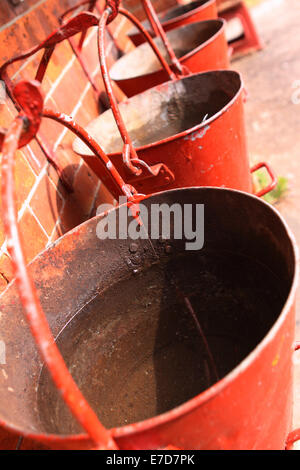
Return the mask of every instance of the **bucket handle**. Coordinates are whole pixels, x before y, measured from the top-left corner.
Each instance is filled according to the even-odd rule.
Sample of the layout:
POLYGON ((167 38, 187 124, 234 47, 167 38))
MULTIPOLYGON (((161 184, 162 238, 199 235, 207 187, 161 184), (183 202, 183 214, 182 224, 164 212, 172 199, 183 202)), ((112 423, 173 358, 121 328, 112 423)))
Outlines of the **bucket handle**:
MULTIPOLYGON (((293 448, 294 443, 300 440, 300 428, 297 428, 289 433, 286 441, 286 445, 285 449, 288 450, 292 450, 293 448)), ((300 350, 300 341, 296 341, 294 347, 294 351, 300 350)))
MULTIPOLYGON (((21 81, 15 86, 13 91, 22 109, 7 131, 0 130, 0 151, 2 151, 2 163, 1 167, 2 175, 1 189, 2 195, 2 212, 5 232, 7 237, 7 248, 11 256, 12 263, 15 279, 23 309, 32 334, 41 356, 49 371, 56 386, 73 415, 85 430, 94 444, 94 448, 100 450, 118 450, 112 431, 105 428, 80 391, 72 377, 56 344, 38 297, 34 283, 29 274, 25 259, 22 236, 20 232, 16 207, 16 200, 14 176, 15 157, 17 149, 27 144, 38 130, 42 117, 51 118, 66 126, 79 137, 93 151, 98 153, 98 157, 101 161, 104 181, 114 181, 115 190, 119 194, 125 195, 130 203, 140 200, 145 196, 138 195, 133 187, 125 183, 111 162, 97 142, 79 125, 68 116, 51 110, 43 109, 43 99, 40 89, 40 83, 36 81, 21 81)), ((164 449, 176 449, 171 444, 164 449)))
POLYGON ((173 67, 177 77, 178 78, 190 74, 186 67, 182 66, 182 65, 176 56, 174 51, 161 24, 159 19, 153 6, 150 0, 142 0, 143 7, 154 32, 157 37, 160 37, 168 54, 173 67))
MULTIPOLYGON (((86 11, 91 12, 93 11, 96 6, 96 4, 97 0, 84 0, 77 3, 77 4, 70 8, 65 11, 59 18, 59 22, 62 23, 65 17, 67 16, 74 11, 75 11, 80 7, 86 5, 88 5, 86 11)), ((86 36, 87 30, 86 28, 85 30, 83 30, 80 37, 78 46, 78 50, 81 50, 86 36)))
MULTIPOLYGON (((113 15, 112 8, 108 5, 103 12, 99 21, 98 47, 98 51, 101 71, 106 92, 110 103, 111 109, 124 144, 122 152, 123 160, 125 166, 128 171, 136 177, 144 178, 149 177, 158 177, 159 174, 163 174, 164 180, 170 182, 174 181, 174 175, 165 164, 160 164, 152 166, 147 165, 144 161, 140 160, 133 145, 132 141, 126 128, 125 123, 120 112, 117 101, 114 95, 106 61, 105 42, 105 31, 106 25, 110 22, 113 15)), ((130 19, 137 25, 149 40, 155 53, 163 60, 160 61, 166 63, 166 62, 161 55, 156 45, 148 33, 144 29, 137 19, 133 17, 130 13, 123 9, 122 8, 122 13, 130 19)), ((170 72, 170 77, 176 78, 169 68, 170 72)), ((111 0, 112 4, 115 0, 111 0)))
POLYGON ((168 75, 170 80, 173 80, 177 78, 176 74, 172 70, 164 57, 161 53, 158 47, 151 36, 147 30, 139 20, 130 12, 122 7, 119 7, 119 14, 125 16, 128 20, 132 22, 135 27, 137 27, 144 36, 146 40, 149 44, 155 54, 168 75))
POLYGON ((252 167, 250 171, 253 173, 262 168, 266 169, 269 175, 271 181, 270 182, 265 188, 263 188, 255 193, 256 197, 261 197, 265 195, 271 191, 276 187, 278 181, 277 177, 268 163, 264 162, 260 162, 252 167))
POLYGON ((19 111, 20 111, 18 104, 14 98, 13 91, 14 86, 8 75, 7 70, 10 65, 16 62, 27 59, 44 48, 44 52, 38 67, 35 78, 38 82, 42 83, 44 77, 50 60, 56 46, 61 42, 79 33, 83 33, 93 26, 97 26, 99 21, 98 16, 88 12, 81 12, 64 23, 58 28, 45 40, 36 46, 21 54, 15 56, 5 62, 0 68, 0 78, 4 80, 7 88, 19 111))
POLYGON ((26 126, 27 117, 21 112, 15 119, 7 132, 3 143, 2 166, 2 196, 4 229, 7 236, 7 247, 11 257, 16 283, 23 309, 39 351, 51 374, 55 384, 70 409, 82 426, 87 431, 97 449, 118 449, 109 430, 103 427, 94 411, 90 407, 75 383, 64 361, 56 344, 43 311, 32 280, 29 275, 26 264, 24 251, 18 224, 15 196, 14 171, 15 157, 19 139, 26 126))
MULTIPOLYGON (((156 55, 162 66, 166 71, 171 81, 176 78, 175 72, 173 72, 168 63, 161 53, 159 49, 151 36, 147 30, 139 20, 131 13, 127 10, 119 6, 119 2, 117 7, 117 9, 119 14, 126 17, 139 30, 151 47, 156 55)), ((92 12, 96 5, 96 0, 84 0, 79 2, 64 12, 59 19, 62 24, 66 16, 75 11, 81 6, 88 5, 88 12, 92 12)), ((81 37, 79 41, 78 47, 79 51, 82 47, 85 36, 86 30, 83 30, 81 37)), ((112 20, 110 18, 110 23, 112 20)))

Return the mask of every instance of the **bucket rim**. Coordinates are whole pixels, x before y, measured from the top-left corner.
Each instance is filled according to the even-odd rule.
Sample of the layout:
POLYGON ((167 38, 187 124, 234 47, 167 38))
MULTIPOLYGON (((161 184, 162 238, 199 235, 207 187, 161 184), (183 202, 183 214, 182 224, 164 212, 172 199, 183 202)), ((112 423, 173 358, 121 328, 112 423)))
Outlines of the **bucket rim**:
MULTIPOLYGON (((189 11, 178 16, 161 23, 165 27, 177 21, 182 21, 180 20, 185 19, 193 15, 191 14, 197 13, 211 5, 215 3, 216 0, 206 0, 203 4, 190 10, 189 11)), ((127 33, 127 34, 129 38, 133 36, 139 35, 142 33, 134 27, 127 33)), ((180 7, 185 6, 183 5, 177 5, 169 9, 161 12, 162 13, 166 13, 169 11, 174 10, 180 7)), ((187 4, 185 5, 192 5, 190 4, 195 3, 200 0, 194 0, 194 1, 187 4)), ((160 13, 157 15, 160 16, 160 13)))
MULTIPOLYGON (((149 93, 151 90, 158 89, 167 84, 171 84, 183 80, 187 80, 193 77, 198 76, 221 74, 234 75, 239 79, 239 86, 231 100, 216 113, 208 119, 201 122, 190 128, 175 134, 171 135, 160 140, 139 146, 135 146, 136 152, 140 152, 155 148, 161 145, 184 138, 210 124, 216 120, 226 112, 237 102, 241 95, 244 88, 244 83, 240 73, 234 70, 223 69, 219 70, 215 70, 191 74, 183 78, 179 78, 173 81, 170 80, 138 94, 119 104, 120 109, 122 109, 122 105, 126 105, 137 96, 145 93, 149 93)), ((80 138, 76 137, 72 144, 74 152, 79 155, 95 155, 92 151, 86 147, 86 153, 80 152, 80 153, 74 150, 74 144, 77 140, 80 141, 80 138)), ((107 156, 111 159, 119 157, 122 157, 122 151, 112 152, 106 152, 107 156)), ((112 111, 109 109, 97 117, 99 118, 112 111)))
MULTIPOLYGON (((235 367, 220 380, 210 387, 199 394, 180 405, 170 410, 145 420, 133 423, 123 426, 109 429, 113 439, 133 437, 141 432, 146 432, 156 427, 173 421, 193 411, 194 409, 211 400, 218 394, 227 388, 237 377, 241 373, 249 367, 260 353, 269 345, 276 335, 285 321, 288 314, 295 302, 300 270, 299 265, 299 248, 294 235, 284 218, 276 208, 262 199, 252 194, 242 191, 234 189, 209 186, 203 187, 195 187, 177 188, 145 196, 145 199, 166 193, 185 190, 211 190, 223 192, 231 192, 239 194, 255 200, 277 216, 278 220, 282 225, 290 242, 293 254, 294 262, 294 272, 293 277, 287 298, 279 315, 267 333, 251 352, 235 367)), ((48 445, 55 444, 56 446, 60 443, 65 444, 67 440, 69 445, 78 443, 82 446, 90 447, 91 443, 89 436, 85 433, 75 434, 58 434, 45 432, 41 433, 25 432, 21 429, 11 424, 4 421, 0 417, 0 425, 2 428, 26 438, 48 445)), ((101 214, 84 222, 62 236, 59 240, 70 235, 74 232, 78 232, 79 227, 88 225, 90 221, 101 217, 101 214)), ((13 280, 1 294, 0 298, 4 295, 7 290, 14 284, 15 280, 13 280)), ((48 249, 45 249, 34 258, 29 264, 34 262, 48 249)), ((113 211, 122 206, 118 206, 110 210, 113 211)))
MULTIPOLYGON (((283 324, 290 310, 294 305, 299 281, 300 269, 299 263, 300 257, 299 248, 294 234, 285 220, 285 219, 276 208, 267 202, 253 194, 243 191, 234 189, 209 186, 203 187, 192 187, 188 189, 213 189, 217 191, 227 191, 242 194, 255 200, 266 207, 274 213, 285 230, 288 238, 291 244, 294 260, 294 273, 288 295, 280 313, 270 329, 260 342, 256 346, 242 361, 220 380, 210 387, 199 394, 180 405, 166 412, 145 420, 120 427, 112 428, 112 434, 113 438, 128 436, 136 434, 140 431, 146 431, 159 425, 167 423, 193 411, 194 409, 211 400, 218 394, 228 387, 237 377, 241 373, 249 367, 254 360, 271 342, 283 324)), ((164 193, 162 192, 153 194, 155 195, 164 193)), ((177 191, 177 188, 169 191, 177 191)), ((178 188, 183 190, 187 188, 178 188)))
MULTIPOLYGON (((193 56, 212 43, 219 36, 223 34, 225 39, 225 29, 226 21, 222 18, 215 18, 217 19, 212 19, 200 21, 183 25, 166 32, 166 35, 184 28, 190 27, 194 27, 195 25, 204 24, 215 23, 220 25, 219 29, 211 35, 211 37, 179 58, 178 59, 181 63, 193 56)), ((109 71, 111 79, 118 83, 123 83, 121 82, 137 79, 141 79, 160 72, 163 71, 162 65, 159 68, 150 72, 125 78, 119 78, 114 75, 114 69, 118 69, 117 68, 121 61, 124 61, 129 55, 134 54, 136 50, 143 46, 148 45, 154 57, 154 53, 149 44, 145 42, 136 47, 135 49, 129 52, 124 55, 113 64, 109 71)))

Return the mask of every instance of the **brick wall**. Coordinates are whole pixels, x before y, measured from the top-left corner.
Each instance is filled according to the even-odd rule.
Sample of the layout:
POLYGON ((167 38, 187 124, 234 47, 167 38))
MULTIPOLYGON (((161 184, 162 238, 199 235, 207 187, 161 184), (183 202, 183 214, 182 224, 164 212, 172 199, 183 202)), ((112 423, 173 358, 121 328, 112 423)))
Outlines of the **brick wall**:
MULTIPOLYGON (((95 208, 102 200, 112 200, 106 189, 82 160, 72 151, 71 147, 74 136, 63 127, 45 118, 38 133, 38 139, 33 140, 29 145, 17 152, 16 167, 17 207, 21 231, 24 235, 27 261, 31 260, 50 243, 67 231, 89 218, 95 212, 95 208), (61 176, 47 160, 46 153, 41 147, 54 151, 57 162, 62 172, 61 176), (72 190, 63 183, 65 179, 72 190)), ((57 46, 50 63, 42 86, 47 107, 68 113, 83 126, 99 114, 98 100, 68 41, 57 46)), ((33 46, 48 36, 58 25, 57 17, 68 7, 76 2, 72 1, 47 0, 47 2, 28 1, 27 5, 30 10, 26 13, 24 1, 21 11, 13 12, 9 5, 1 11, 2 21, 9 21, 8 25, 2 24, 0 35, 0 63, 17 54, 33 46)), ((84 43, 84 56, 90 72, 102 87, 102 82, 99 72, 96 44, 96 28, 92 28, 84 43)), ((7 253, 2 221, 0 221, 0 290, 4 289, 12 277, 10 261, 7 253)), ((22 78, 33 79, 37 69, 38 59, 42 56, 38 55, 9 68, 8 72, 15 82, 22 78)), ((16 113, 14 105, 8 97, 5 103, 0 105, 0 126, 8 127, 16 113)), ((116 30, 120 40, 125 21, 119 20, 111 29, 116 30)), ((109 47, 111 59, 118 57, 118 50, 110 38, 109 47)), ((124 35, 122 43, 125 49, 124 35)))

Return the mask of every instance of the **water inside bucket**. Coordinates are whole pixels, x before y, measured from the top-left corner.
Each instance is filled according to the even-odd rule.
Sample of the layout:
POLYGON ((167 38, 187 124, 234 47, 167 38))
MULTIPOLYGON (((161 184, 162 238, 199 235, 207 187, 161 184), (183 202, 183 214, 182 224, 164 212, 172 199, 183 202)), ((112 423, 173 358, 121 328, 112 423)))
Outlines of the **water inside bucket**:
MULTIPOLYGON (((250 258, 228 252, 218 253, 204 250, 176 256, 166 262, 157 264, 118 283, 96 297, 72 318, 58 336, 57 343, 76 382, 105 426, 109 428, 143 420, 167 411, 185 402, 211 386, 217 380, 210 359, 196 323, 184 299, 188 299, 206 338, 219 378, 223 377, 235 367, 253 350, 266 334, 280 313, 285 299, 285 292, 279 281, 269 269, 250 258)), ((82 432, 53 386, 47 371, 42 369, 38 391, 38 404, 41 423, 46 431, 60 433, 82 432)))

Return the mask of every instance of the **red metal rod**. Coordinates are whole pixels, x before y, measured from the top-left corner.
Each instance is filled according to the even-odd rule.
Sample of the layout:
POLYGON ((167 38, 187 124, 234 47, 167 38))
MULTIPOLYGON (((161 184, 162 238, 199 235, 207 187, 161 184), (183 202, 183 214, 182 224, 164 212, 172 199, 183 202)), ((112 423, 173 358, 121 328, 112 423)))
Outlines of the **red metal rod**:
POLYGON ((150 0, 142 0, 143 6, 146 14, 156 35, 160 37, 167 51, 176 74, 179 77, 184 75, 185 73, 182 66, 176 56, 172 48, 164 30, 161 24, 152 4, 150 0))
POLYGON ((47 69, 48 64, 54 51, 55 47, 55 45, 51 46, 53 47, 46 48, 44 52, 41 60, 36 74, 35 79, 41 83, 42 83, 44 77, 47 69))
POLYGON ((88 80, 96 94, 99 98, 100 92, 100 91, 97 86, 96 82, 89 70, 82 57, 81 52, 78 48, 78 44, 77 46, 73 38, 69 38, 69 42, 72 49, 80 65, 88 80))
MULTIPOLYGON (((71 38, 69 38, 69 42, 73 51, 77 58, 87 78, 96 94, 99 96, 100 92, 85 63, 81 55, 82 48, 84 40, 86 36, 87 30, 82 32, 79 43, 75 44, 71 38)), ((87 11, 92 12, 96 5, 96 0, 84 0, 79 2, 74 6, 66 10, 59 18, 59 22, 63 24, 65 17, 82 6, 88 5, 87 11)))
POLYGON ((130 158, 126 161, 126 168, 133 174, 137 176, 140 175, 142 170, 138 168, 131 163, 131 160, 138 160, 138 157, 134 148, 130 137, 125 126, 124 122, 119 109, 118 104, 113 92, 108 70, 106 62, 105 43, 105 28, 108 21, 112 13, 111 8, 106 8, 100 18, 99 24, 98 43, 98 50, 101 70, 106 92, 108 96, 111 108, 117 125, 124 144, 124 152, 129 145, 130 154, 130 158))
POLYGON ((210 364, 211 367, 215 376, 215 379, 218 381, 220 377, 219 376, 216 364, 215 362, 206 337, 202 328, 195 312, 189 299, 185 296, 183 298, 187 309, 191 315, 195 323, 196 327, 204 345, 210 364))
POLYGON ((128 19, 138 28, 150 45, 156 55, 162 66, 166 71, 169 76, 170 80, 172 80, 176 79, 176 76, 165 59, 162 55, 159 49, 155 43, 153 39, 146 29, 142 24, 135 16, 125 9, 121 7, 119 9, 119 13, 124 16, 128 19))
POLYGON ((95 155, 94 157, 83 156, 82 158, 85 160, 89 167, 93 169, 93 160, 97 162, 97 170, 99 170, 99 162, 102 166, 103 172, 100 177, 101 181, 105 184, 107 188, 113 195, 116 199, 121 195, 125 195, 130 201, 136 192, 131 185, 126 184, 98 143, 87 133, 85 129, 78 124, 67 115, 48 109, 44 109, 43 117, 49 118, 63 125, 69 129, 85 143, 95 155))
POLYGON ((88 12, 82 12, 65 23, 56 30, 43 42, 24 53, 11 58, 0 67, 0 77, 5 80, 8 89, 13 97, 13 85, 7 73, 8 66, 18 61, 26 59, 36 53, 41 49, 45 49, 45 52, 42 58, 42 60, 38 68, 37 77, 41 79, 44 77, 46 70, 48 64, 54 47, 61 42, 93 26, 97 26, 99 21, 98 16, 88 12))
POLYGON ((73 414, 89 435, 97 449, 118 449, 112 437, 111 432, 104 428, 76 385, 58 349, 37 295, 36 290, 27 270, 22 240, 18 225, 15 199, 14 169, 16 151, 18 147, 18 142, 24 127, 26 127, 26 117, 19 115, 14 121, 8 131, 3 145, 2 166, 2 204, 4 228, 7 236, 7 247, 12 259, 13 268, 20 297, 28 323, 41 355, 51 374, 53 381, 73 414))
POLYGON ((121 0, 105 0, 105 9, 109 11, 110 12, 109 15, 107 22, 107 24, 111 23, 116 17, 117 16, 119 12, 119 8, 121 0))

